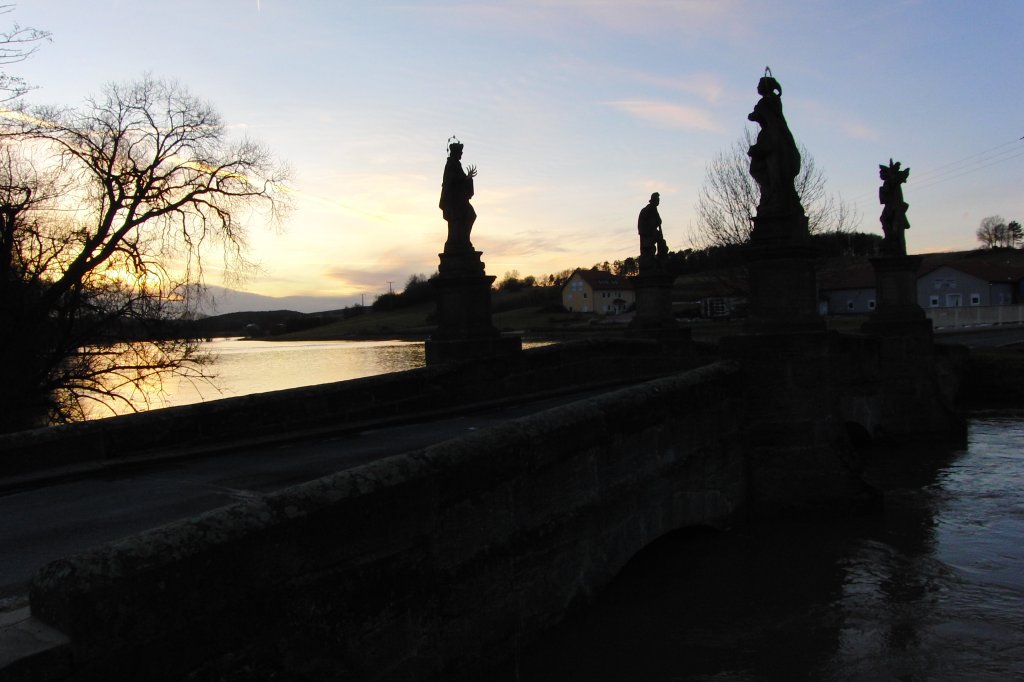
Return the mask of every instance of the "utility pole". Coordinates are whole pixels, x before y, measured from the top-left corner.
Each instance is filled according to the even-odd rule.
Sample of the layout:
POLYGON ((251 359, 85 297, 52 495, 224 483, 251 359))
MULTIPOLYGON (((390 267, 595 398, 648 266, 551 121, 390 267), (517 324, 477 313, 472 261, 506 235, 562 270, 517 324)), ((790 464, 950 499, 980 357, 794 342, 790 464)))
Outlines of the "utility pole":
POLYGON ((392 294, 393 296, 393 289, 392 284, 393 286, 393 281, 388 281, 389 287, 389 294, 392 294))

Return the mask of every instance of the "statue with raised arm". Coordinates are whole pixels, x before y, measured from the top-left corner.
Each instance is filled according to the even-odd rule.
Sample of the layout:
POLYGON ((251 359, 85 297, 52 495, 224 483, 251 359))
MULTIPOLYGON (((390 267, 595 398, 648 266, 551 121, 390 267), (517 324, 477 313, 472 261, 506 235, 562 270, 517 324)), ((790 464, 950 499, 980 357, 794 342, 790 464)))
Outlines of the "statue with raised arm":
POLYGON ((890 159, 889 166, 879 164, 879 175, 883 184, 879 189, 879 200, 883 207, 880 217, 884 237, 882 247, 885 254, 892 256, 906 256, 905 232, 910 226, 907 216, 908 205, 904 200, 901 186, 908 180, 910 168, 901 170, 901 164, 890 159))
POLYGON ((772 75, 770 69, 766 68, 764 76, 760 79, 757 90, 761 97, 747 119, 761 125, 755 143, 747 150, 750 157, 750 173, 760 187, 760 199, 757 209, 758 216, 799 214, 803 212, 794 184, 800 169, 801 157, 783 114, 781 98, 781 85, 772 75))
POLYGON ((464 172, 461 162, 464 145, 453 137, 449 139, 448 150, 449 154, 444 171, 439 206, 448 225, 448 234, 443 252, 462 251, 473 251, 473 246, 470 240, 471 230, 477 216, 469 200, 474 196, 474 184, 473 179, 477 174, 476 166, 469 166, 464 172))
POLYGON ((638 231, 640 239, 640 247, 639 270, 641 274, 649 274, 653 271, 660 270, 667 256, 667 244, 663 236, 661 218, 657 208, 660 203, 660 194, 656 192, 651 195, 648 205, 641 210, 638 219, 638 231))

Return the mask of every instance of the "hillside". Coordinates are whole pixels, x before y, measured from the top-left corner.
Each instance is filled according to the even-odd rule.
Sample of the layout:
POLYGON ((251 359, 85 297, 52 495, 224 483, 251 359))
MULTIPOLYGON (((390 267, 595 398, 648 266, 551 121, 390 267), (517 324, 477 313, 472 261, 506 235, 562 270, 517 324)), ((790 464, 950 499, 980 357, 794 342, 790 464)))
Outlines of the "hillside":
POLYGON ((304 340, 334 340, 364 338, 424 338, 431 333, 433 326, 429 319, 432 315, 435 307, 433 303, 424 303, 389 311, 368 311, 362 314, 345 319, 334 320, 324 325, 305 330, 275 335, 266 339, 283 341, 304 340))

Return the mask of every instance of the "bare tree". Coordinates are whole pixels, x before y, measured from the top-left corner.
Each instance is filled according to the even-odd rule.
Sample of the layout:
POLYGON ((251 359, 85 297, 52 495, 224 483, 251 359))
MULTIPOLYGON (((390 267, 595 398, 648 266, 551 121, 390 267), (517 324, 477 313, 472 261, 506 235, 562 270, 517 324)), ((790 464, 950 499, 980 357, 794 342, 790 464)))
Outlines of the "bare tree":
POLYGON ((175 82, 146 77, 138 82, 111 85, 81 108, 24 108, 0 124, 6 159, 0 190, 0 358, 6 377, 0 386, 0 431, 83 418, 90 400, 108 405, 132 392, 144 396, 168 376, 201 377, 204 359, 194 341, 183 337, 173 323, 193 315, 204 285, 204 265, 215 253, 228 273, 245 272, 246 221, 262 210, 270 222, 278 220, 287 206, 280 189, 288 174, 261 145, 249 140, 230 141, 218 113, 175 82))
MULTIPOLYGON (((41 42, 50 38, 49 32, 21 26, 16 23, 8 30, 0 32, 0 102, 6 102, 15 99, 32 88, 24 79, 6 74, 6 66, 23 61, 33 54, 38 48, 41 42)), ((14 11, 14 4, 0 4, 0 16, 14 11)))
MULTIPOLYGON (((759 199, 759 190, 749 171, 748 149, 755 141, 750 129, 745 129, 742 137, 726 150, 720 153, 707 165, 705 183, 700 189, 696 206, 697 220, 691 239, 695 246, 703 248, 741 244, 749 240, 759 199)), ((807 149, 800 144, 801 170, 794 184, 806 213, 811 233, 852 231, 860 219, 853 207, 827 191, 827 178, 807 149)))
POLYGON ((983 218, 976 233, 977 239, 987 248, 993 248, 1008 245, 1008 231, 1006 222, 1002 216, 996 215, 983 218))
POLYGON ((1018 221, 1011 221, 1006 225, 1008 240, 1008 244, 1011 248, 1015 248, 1024 238, 1024 229, 1018 221))

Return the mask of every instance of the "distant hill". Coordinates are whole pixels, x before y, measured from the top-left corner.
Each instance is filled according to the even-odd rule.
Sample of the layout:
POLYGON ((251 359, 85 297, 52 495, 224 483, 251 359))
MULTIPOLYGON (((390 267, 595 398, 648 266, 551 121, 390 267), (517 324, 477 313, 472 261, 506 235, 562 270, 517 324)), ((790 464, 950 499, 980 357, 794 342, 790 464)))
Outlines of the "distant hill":
POLYGON ((307 296, 272 297, 220 287, 210 286, 209 291, 213 298, 212 303, 202 306, 201 312, 210 316, 249 311, 294 311, 300 313, 313 313, 334 311, 357 304, 351 297, 307 296))
POLYGON ((206 317, 190 322, 192 333, 202 337, 233 336, 264 336, 268 334, 303 330, 332 322, 336 318, 317 315, 311 315, 291 310, 276 310, 272 311, 252 311, 236 312, 206 317))

